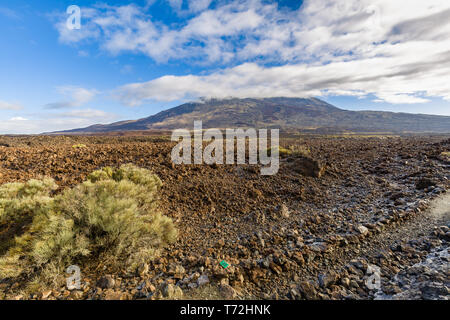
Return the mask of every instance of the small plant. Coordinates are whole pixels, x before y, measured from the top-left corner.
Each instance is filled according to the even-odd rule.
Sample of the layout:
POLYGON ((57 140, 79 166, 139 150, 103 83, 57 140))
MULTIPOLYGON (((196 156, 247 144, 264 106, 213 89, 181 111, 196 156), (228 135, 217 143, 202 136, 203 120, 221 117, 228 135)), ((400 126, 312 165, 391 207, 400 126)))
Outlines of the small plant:
MULTIPOLYGON (((310 151, 306 146, 300 145, 290 145, 292 146, 288 146, 288 148, 281 147, 281 146, 277 147, 279 152, 279 156, 282 158, 293 157, 306 156, 310 155, 310 151)), ((273 147, 267 150, 268 157, 269 156, 271 156, 273 147)))
POLYGON ((62 275, 67 267, 74 264, 84 265, 106 263, 111 267, 123 265, 132 269, 157 255, 158 249, 176 239, 177 232, 171 219, 161 214, 157 209, 158 191, 162 183, 159 178, 148 170, 125 164, 118 169, 107 167, 92 173, 85 182, 54 197, 49 197, 49 192, 55 188, 54 182, 49 178, 40 182, 34 180, 24 184, 10 184, 2 187, 1 203, 16 203, 7 207, 3 214, 5 221, 15 221, 17 217, 33 214, 33 219, 26 232, 15 239, 15 243, 0 259, 0 278, 17 276, 24 273, 32 274, 36 270, 38 282, 49 284, 57 281, 54 275, 62 275))
POLYGON ((73 145, 72 148, 77 149, 81 149, 86 148, 88 147, 84 144, 75 144, 77 145, 73 145))
POLYGON ((310 149, 307 146, 303 145, 291 145, 287 148, 291 151, 291 155, 296 156, 309 156, 311 152, 310 153, 310 149))
POLYGON ((268 156, 271 156, 275 148, 277 148, 280 157, 283 158, 290 156, 292 152, 291 151, 291 150, 284 148, 280 146, 278 147, 274 147, 267 149, 267 152, 268 156))

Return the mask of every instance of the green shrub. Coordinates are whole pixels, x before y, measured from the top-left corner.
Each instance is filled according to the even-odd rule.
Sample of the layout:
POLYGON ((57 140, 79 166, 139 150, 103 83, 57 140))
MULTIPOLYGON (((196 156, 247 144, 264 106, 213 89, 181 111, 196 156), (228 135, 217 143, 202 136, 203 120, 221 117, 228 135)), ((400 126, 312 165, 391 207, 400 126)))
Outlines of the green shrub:
MULTIPOLYGON (((63 273, 65 268, 73 264, 81 265, 104 263, 132 268, 154 257, 162 246, 175 240, 177 233, 171 219, 157 211, 158 190, 161 185, 160 179, 149 171, 130 165, 124 165, 118 169, 106 168, 93 172, 86 181, 72 189, 68 189, 47 201, 45 206, 39 205, 40 210, 34 210, 34 217, 28 232, 15 239, 15 244, 0 260, 0 277, 9 277, 33 270, 38 270, 42 281, 50 282, 52 275, 63 273)), ((20 202, 16 192, 6 193, 5 197, 20 202)))

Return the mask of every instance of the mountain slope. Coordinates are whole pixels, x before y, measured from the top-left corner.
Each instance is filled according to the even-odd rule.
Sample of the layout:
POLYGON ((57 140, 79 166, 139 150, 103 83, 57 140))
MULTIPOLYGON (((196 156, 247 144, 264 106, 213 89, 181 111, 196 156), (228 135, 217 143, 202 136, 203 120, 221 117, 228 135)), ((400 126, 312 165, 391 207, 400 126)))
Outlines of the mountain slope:
POLYGON ((93 133, 117 131, 156 130, 169 130, 181 128, 193 129, 193 122, 197 120, 203 120, 203 128, 231 128, 242 127, 300 129, 315 129, 326 128, 338 131, 346 130, 358 132, 427 132, 450 133, 450 117, 441 116, 386 112, 366 111, 346 111, 333 106, 321 100, 314 98, 309 99, 293 98, 238 99, 234 98, 220 100, 216 99, 200 102, 187 103, 143 119, 119 122, 107 125, 95 125, 85 128, 64 131, 56 133, 93 133))

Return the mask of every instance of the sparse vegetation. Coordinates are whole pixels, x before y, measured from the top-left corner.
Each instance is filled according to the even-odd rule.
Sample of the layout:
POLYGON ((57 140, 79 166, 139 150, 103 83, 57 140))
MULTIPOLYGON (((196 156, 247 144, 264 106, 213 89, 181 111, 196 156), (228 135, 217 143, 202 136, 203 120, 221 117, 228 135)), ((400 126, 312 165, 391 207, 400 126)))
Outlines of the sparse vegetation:
POLYGON ((274 147, 267 149, 267 152, 268 156, 271 156, 273 151, 278 150, 279 155, 281 158, 285 158, 291 155, 292 154, 291 150, 284 148, 280 146, 278 147, 274 147))
POLYGON ((290 145, 288 148, 289 151, 291 151, 291 155, 296 156, 309 156, 311 152, 309 148, 307 146, 303 145, 290 145))
MULTIPOLYGON (((291 145, 286 148, 279 146, 278 149, 279 155, 281 158, 285 158, 293 156, 294 157, 304 156, 308 156, 310 153, 310 151, 306 146, 302 145, 291 145)), ((271 156, 274 147, 267 150, 268 155, 271 156)))
POLYGON ((86 148, 88 147, 84 144, 75 144, 77 145, 73 145, 72 148, 77 149, 81 149, 86 148))
POLYGON ((107 262, 109 266, 124 265, 132 269, 145 261, 155 257, 160 247, 175 240, 177 233, 171 219, 157 211, 158 190, 161 185, 160 179, 148 170, 125 164, 118 169, 107 167, 92 173, 84 183, 53 197, 49 193, 57 187, 52 179, 32 180, 26 183, 18 183, 6 184, 0 188, 0 218, 3 223, 13 224, 21 218, 32 215, 32 221, 27 227, 27 231, 14 239, 13 244, 0 259, 0 278, 15 277, 24 273, 37 275, 33 282, 48 284, 58 282, 57 275, 61 275, 68 266, 74 264, 82 265, 103 263, 107 262))

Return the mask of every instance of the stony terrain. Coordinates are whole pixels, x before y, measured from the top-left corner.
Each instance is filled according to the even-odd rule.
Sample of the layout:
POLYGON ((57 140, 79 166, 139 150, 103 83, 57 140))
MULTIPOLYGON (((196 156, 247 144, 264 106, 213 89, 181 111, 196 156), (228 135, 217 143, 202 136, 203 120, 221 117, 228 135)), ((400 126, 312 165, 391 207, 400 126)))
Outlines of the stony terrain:
MULTIPOLYGON (((110 269, 101 264, 94 270, 81 267, 83 286, 81 290, 70 291, 65 288, 51 288, 30 296, 23 292, 20 281, 9 279, 0 280, 0 298, 15 299, 155 299, 163 298, 308 299, 388 299, 405 298, 422 299, 449 299, 448 262, 449 221, 448 209, 437 215, 433 214, 432 204, 448 201, 447 191, 450 184, 450 139, 446 137, 397 137, 341 138, 337 137, 283 138, 282 145, 300 145, 310 149, 310 156, 291 156, 283 158, 279 174, 272 176, 260 176, 258 166, 196 165, 173 165, 169 155, 174 144, 159 136, 135 137, 38 137, 0 137, 0 183, 23 181, 45 175, 54 178, 62 189, 79 183, 92 171, 101 167, 132 163, 152 170, 163 180, 160 209, 173 218, 180 232, 178 241, 164 250, 161 257, 144 265, 132 274, 110 269), (374 266, 380 268, 381 286, 373 289, 366 285, 374 266), (223 260, 230 264, 226 269, 219 264, 223 260)), ((0 225, 0 240, 4 231, 0 225)))

